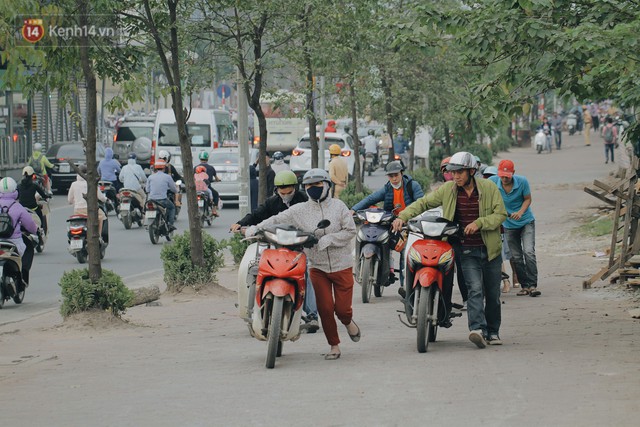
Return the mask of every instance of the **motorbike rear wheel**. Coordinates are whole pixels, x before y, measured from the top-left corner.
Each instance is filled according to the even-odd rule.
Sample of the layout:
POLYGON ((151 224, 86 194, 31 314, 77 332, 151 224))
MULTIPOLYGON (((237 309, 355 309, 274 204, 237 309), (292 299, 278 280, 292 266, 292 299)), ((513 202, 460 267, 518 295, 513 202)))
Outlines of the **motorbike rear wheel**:
POLYGON ((432 324, 432 318, 437 301, 435 301, 437 289, 437 285, 433 284, 429 288, 422 287, 419 289, 418 306, 417 331, 417 348, 419 353, 425 353, 428 349, 428 343, 435 341, 435 328, 432 324))
MULTIPOLYGON (((19 286, 23 289, 21 291, 17 291, 17 293, 13 296, 13 300, 15 304, 21 304, 23 301, 25 296, 26 290, 26 288, 22 285, 19 286)), ((15 288, 18 289, 18 285, 19 284, 15 283, 13 284, 17 287, 15 288)))
POLYGON ((121 217, 124 226, 127 230, 131 229, 132 224, 132 220, 130 212, 125 214, 123 213, 121 217))
POLYGON ((77 252, 76 253, 76 257, 79 263, 82 264, 86 263, 87 259, 87 253, 84 251, 86 250, 81 250, 77 252))
POLYGON ((283 297, 273 297, 271 312, 269 317, 268 340, 268 345, 266 363, 266 367, 270 369, 274 368, 276 358, 280 344, 281 326, 283 314, 284 302, 283 297))
POLYGON ((148 228, 150 240, 153 245, 157 244, 159 239, 159 231, 158 229, 159 225, 157 217, 149 226, 149 230, 148 228))
POLYGON ((538 145, 537 148, 537 153, 540 154, 542 152, 543 148, 542 146, 538 145))
POLYGON ((370 260, 361 257, 361 266, 360 271, 362 294, 362 302, 366 304, 370 301, 372 291, 372 287, 371 279, 375 280, 375 276, 372 276, 373 267, 372 264, 376 261, 372 259, 370 260))

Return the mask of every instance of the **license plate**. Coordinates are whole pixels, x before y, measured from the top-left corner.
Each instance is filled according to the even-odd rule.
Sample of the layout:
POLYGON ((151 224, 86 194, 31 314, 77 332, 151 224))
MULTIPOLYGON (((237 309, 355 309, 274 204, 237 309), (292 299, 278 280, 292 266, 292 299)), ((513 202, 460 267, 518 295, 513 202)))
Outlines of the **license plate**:
POLYGON ((237 179, 237 173, 225 173, 221 174, 221 181, 236 181, 237 179))
POLYGON ((120 209, 125 211, 129 211, 130 209, 130 204, 128 203, 121 203, 120 209))
POLYGON ((155 210, 145 211, 145 218, 148 219, 155 219, 156 217, 156 212, 155 210))
POLYGON ((198 200, 198 207, 204 207, 204 200, 198 200))
POLYGON ((70 171, 70 165, 68 164, 60 164, 59 169, 60 172, 63 173, 69 173, 70 171))
POLYGON ((73 250, 78 249, 82 249, 83 247, 83 240, 77 239, 73 239, 75 240, 71 240, 69 244, 69 248, 73 250))

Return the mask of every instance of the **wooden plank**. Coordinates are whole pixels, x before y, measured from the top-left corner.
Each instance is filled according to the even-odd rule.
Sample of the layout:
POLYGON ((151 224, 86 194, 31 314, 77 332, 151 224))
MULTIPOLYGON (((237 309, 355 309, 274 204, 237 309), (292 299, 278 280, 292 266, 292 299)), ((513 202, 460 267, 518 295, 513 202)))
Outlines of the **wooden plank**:
POLYGON ((632 266, 640 265, 640 255, 635 255, 631 257, 627 262, 628 265, 634 265, 632 266))
POLYGON ((610 205, 611 206, 615 206, 616 202, 615 200, 612 200, 597 192, 588 187, 584 187, 584 191, 593 196, 610 205))
POLYGON ((590 279, 583 281, 583 289, 591 288, 591 285, 598 280, 602 280, 606 278, 618 269, 620 265, 618 257, 615 262, 613 266, 609 267, 606 266, 604 267, 590 278, 590 279))
POLYGON ((620 212, 622 205, 622 199, 618 198, 616 202, 615 212, 613 218, 614 221, 610 248, 609 261, 609 266, 613 265, 615 256, 616 245, 618 241, 618 231, 620 227, 620 212))

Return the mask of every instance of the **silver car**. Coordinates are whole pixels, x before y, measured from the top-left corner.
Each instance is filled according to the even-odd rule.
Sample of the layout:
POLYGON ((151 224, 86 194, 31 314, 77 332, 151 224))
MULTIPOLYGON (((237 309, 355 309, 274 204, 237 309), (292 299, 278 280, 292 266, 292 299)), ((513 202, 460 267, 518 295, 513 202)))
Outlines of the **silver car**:
MULTIPOLYGON (((217 190, 222 200, 227 203, 232 204, 237 204, 239 200, 239 190, 240 186, 239 179, 239 152, 238 148, 230 148, 225 147, 211 150, 208 163, 213 166, 216 170, 217 175, 220 181, 213 183, 213 187, 217 190)), ((250 149, 250 164, 255 162, 258 150, 254 149, 250 149)))

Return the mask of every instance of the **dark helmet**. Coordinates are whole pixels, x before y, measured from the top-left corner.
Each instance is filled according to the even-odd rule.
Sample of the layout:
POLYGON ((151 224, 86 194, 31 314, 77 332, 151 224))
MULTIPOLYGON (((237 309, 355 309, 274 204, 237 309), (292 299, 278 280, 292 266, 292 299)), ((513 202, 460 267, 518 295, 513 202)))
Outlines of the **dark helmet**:
POLYGON ((284 154, 282 152, 278 151, 277 151, 273 154, 272 158, 275 160, 283 160, 284 158, 284 154))
POLYGON ((404 167, 401 161, 392 161, 387 164, 385 168, 385 173, 388 174, 397 173, 401 173, 404 171, 404 167))
POLYGON ((133 153, 129 153, 128 155, 128 159, 137 159, 137 155, 136 154, 132 152, 133 153))
POLYGON ((369 129, 368 131, 368 135, 372 135, 372 137, 375 133, 376 132, 372 129, 369 129))

